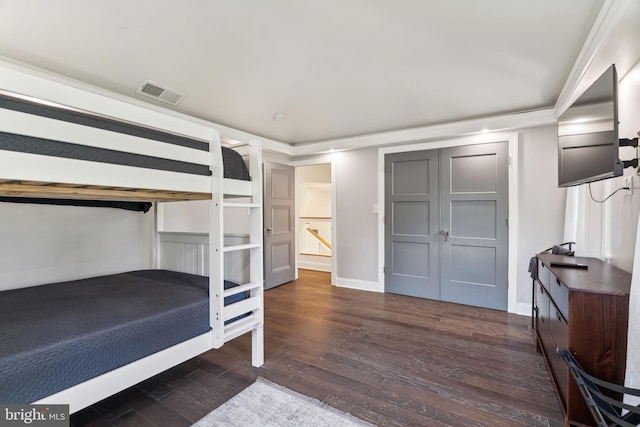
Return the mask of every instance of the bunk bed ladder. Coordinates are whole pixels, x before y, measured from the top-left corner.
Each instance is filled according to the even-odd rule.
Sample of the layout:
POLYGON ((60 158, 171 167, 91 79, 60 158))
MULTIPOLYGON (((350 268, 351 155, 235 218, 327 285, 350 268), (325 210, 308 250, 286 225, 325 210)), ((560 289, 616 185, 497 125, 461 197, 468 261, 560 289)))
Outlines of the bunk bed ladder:
MULTIPOLYGON (((218 348, 228 341, 248 332, 252 332, 252 365, 258 367, 264 363, 264 339, 263 322, 264 318, 263 285, 263 249, 262 174, 262 162, 261 149, 258 142, 250 142, 248 147, 249 151, 249 173, 252 178, 250 201, 238 203, 225 199, 224 195, 233 195, 236 186, 223 178, 223 170, 213 170, 213 190, 210 214, 211 231, 209 237, 210 241, 211 259, 210 275, 212 295, 210 302, 211 324, 213 328, 213 347, 218 348), (231 246, 224 246, 224 208, 246 208, 249 212, 250 228, 249 243, 231 246), (224 254, 236 251, 249 251, 249 282, 224 291, 224 254), (244 292, 249 297, 224 307, 224 298, 244 292), (225 186, 225 181, 229 182, 230 186, 225 186)), ((212 144, 212 155, 221 157, 212 164, 222 165, 219 140, 217 144, 212 144)))

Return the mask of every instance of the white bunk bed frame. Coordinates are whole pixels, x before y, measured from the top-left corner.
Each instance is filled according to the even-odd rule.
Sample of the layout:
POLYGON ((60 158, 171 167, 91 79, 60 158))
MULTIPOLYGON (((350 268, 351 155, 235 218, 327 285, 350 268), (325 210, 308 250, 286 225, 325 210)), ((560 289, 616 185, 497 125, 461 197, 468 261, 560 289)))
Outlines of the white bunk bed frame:
MULTIPOLYGON (((264 363, 262 227, 262 167, 261 148, 258 142, 251 142, 248 147, 250 181, 224 179, 220 138, 217 130, 211 127, 211 137, 205 143, 209 143, 209 152, 61 121, 11 110, 0 108, 0 131, 4 132, 175 160, 209 166, 212 176, 204 176, 17 152, 0 150, 0 195, 16 197, 36 197, 165 202, 169 201, 211 199, 209 244, 210 262, 209 294, 211 331, 34 402, 36 404, 69 404, 71 414, 213 348, 220 348, 226 342, 248 332, 252 332, 252 365, 258 367, 264 363), (226 207, 242 207, 250 209, 250 244, 228 247, 223 246, 224 228, 222 210, 226 207), (250 282, 224 291, 224 253, 230 251, 250 251, 250 282), (224 307, 224 297, 248 291, 249 298, 224 307), (224 198, 228 195, 250 197, 250 203, 234 203, 224 198), (227 325, 223 322, 245 313, 252 313, 227 325)), ((50 103, 0 90, 4 94, 52 105, 50 103)), ((56 104, 54 106, 79 111, 69 107, 56 104)), ((98 117, 96 113, 81 111, 98 117)))

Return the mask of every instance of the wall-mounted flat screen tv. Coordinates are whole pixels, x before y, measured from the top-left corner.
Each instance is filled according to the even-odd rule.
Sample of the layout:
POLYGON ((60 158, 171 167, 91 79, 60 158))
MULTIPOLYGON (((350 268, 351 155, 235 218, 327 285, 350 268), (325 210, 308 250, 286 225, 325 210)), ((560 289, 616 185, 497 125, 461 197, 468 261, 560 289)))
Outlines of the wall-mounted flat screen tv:
POLYGON ((623 166, 619 159, 618 118, 617 103, 617 73, 613 64, 586 90, 579 97, 569 108, 558 117, 558 187, 568 187, 623 175, 623 166))

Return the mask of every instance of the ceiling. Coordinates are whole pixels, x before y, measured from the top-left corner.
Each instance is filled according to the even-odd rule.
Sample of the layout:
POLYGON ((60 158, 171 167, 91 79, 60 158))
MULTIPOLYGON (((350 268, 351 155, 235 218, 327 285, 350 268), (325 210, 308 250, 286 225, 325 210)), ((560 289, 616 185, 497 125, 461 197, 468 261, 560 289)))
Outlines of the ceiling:
POLYGON ((149 0, 0 0, 0 55, 77 80, 239 130, 294 145, 553 107, 599 12, 604 0, 395 0, 297 0, 248 0, 244 1, 200 0, 163 1, 149 0), (146 79, 186 95, 176 107, 139 95, 135 91, 146 79))

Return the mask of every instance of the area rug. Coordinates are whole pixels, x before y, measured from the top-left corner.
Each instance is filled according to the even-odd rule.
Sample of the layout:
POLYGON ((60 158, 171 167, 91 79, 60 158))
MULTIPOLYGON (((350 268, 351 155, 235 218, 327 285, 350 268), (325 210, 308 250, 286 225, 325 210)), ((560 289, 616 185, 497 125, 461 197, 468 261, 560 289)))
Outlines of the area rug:
POLYGON ((262 378, 258 378, 253 384, 196 423, 192 427, 245 427, 254 426, 301 427, 319 427, 372 426, 372 425, 340 411, 315 399, 305 396, 262 378))

